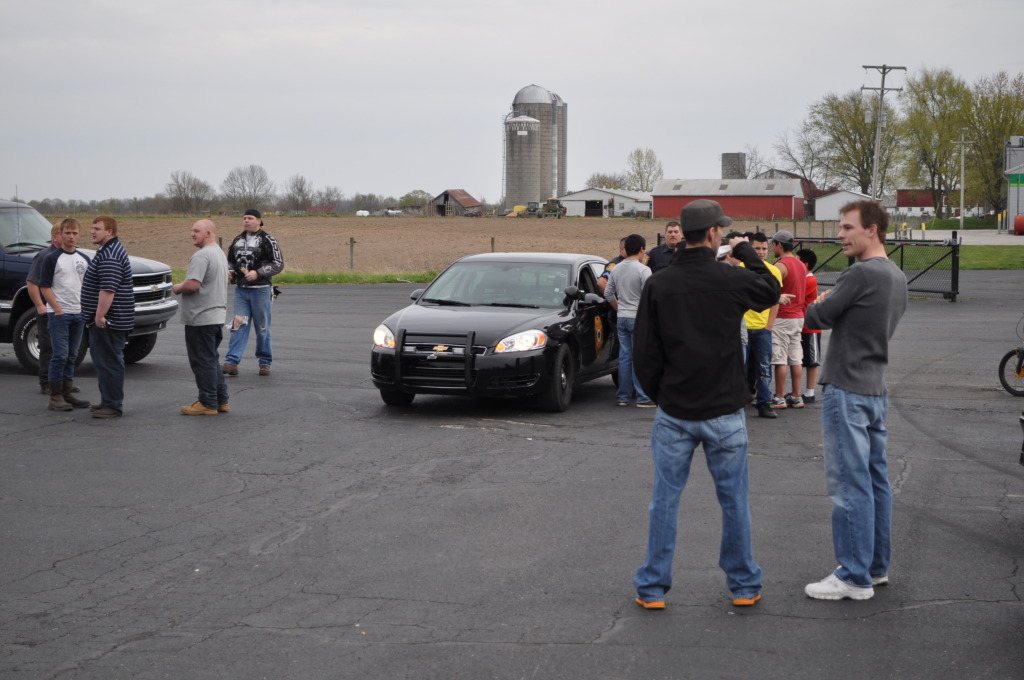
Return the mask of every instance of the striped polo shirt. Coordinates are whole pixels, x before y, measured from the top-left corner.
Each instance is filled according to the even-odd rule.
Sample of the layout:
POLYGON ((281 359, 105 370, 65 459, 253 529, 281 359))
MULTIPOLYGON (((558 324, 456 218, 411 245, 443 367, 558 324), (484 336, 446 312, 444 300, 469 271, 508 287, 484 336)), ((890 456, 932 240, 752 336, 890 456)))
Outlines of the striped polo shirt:
POLYGON ((100 290, 115 292, 113 303, 105 316, 109 329, 127 331, 134 327, 134 299, 132 270, 128 256, 118 238, 114 237, 101 247, 94 256, 86 272, 82 285, 82 313, 87 323, 94 323, 100 290))

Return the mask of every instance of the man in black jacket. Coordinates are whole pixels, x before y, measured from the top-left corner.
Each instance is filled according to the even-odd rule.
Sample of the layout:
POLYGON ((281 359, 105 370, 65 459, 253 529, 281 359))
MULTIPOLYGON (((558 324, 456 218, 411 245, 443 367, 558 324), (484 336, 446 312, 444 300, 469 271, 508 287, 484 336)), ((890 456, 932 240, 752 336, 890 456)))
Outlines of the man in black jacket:
POLYGON ((678 251, 671 264, 648 279, 641 299, 634 334, 635 371, 642 388, 658 406, 652 433, 652 451, 655 467, 647 557, 634 578, 637 604, 649 609, 664 609, 664 595, 671 587, 679 499, 686 484, 694 450, 702 443, 724 515, 720 559, 735 606, 752 605, 760 599, 762 570, 753 559, 748 498, 747 437, 743 407, 749 398, 744 372, 739 327, 747 309, 763 310, 777 303, 781 288, 750 245, 740 237, 733 239, 733 257, 746 264, 744 269, 715 261, 722 230, 732 224, 717 202, 703 199, 692 202, 682 209, 680 220, 687 247, 678 251))

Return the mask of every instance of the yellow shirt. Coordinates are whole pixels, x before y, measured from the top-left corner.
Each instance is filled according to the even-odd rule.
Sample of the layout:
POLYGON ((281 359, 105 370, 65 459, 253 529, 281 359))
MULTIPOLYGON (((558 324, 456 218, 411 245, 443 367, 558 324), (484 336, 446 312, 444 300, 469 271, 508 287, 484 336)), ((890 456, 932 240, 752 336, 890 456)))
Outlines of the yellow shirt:
MULTIPOLYGON (((749 310, 744 314, 744 319, 748 330, 760 330, 765 328, 768 322, 771 307, 762 312, 758 312, 754 310, 749 310)), ((773 273, 781 288, 782 282, 782 276, 780 271, 771 263, 764 261, 765 266, 773 273)))

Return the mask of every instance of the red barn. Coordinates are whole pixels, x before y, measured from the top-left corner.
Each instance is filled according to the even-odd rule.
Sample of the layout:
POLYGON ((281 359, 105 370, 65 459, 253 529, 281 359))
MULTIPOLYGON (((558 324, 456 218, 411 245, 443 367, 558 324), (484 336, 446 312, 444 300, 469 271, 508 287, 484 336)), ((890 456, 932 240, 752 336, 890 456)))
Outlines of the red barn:
POLYGON ((653 192, 654 218, 678 219, 682 208, 687 204, 697 199, 711 199, 720 203, 726 215, 739 220, 803 219, 805 215, 805 198, 801 181, 796 179, 728 179, 694 180, 667 179, 659 182, 653 192))

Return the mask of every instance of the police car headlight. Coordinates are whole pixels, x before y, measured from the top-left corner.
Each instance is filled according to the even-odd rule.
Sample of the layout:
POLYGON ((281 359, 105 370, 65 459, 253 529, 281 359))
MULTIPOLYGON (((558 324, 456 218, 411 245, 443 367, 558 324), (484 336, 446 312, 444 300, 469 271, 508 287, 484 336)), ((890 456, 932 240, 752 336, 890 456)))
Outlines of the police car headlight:
POLYGON ((390 349, 394 349, 396 345, 395 337, 391 330, 386 325, 382 324, 373 331, 373 341, 375 346, 390 349))
POLYGON ((506 337, 497 344, 495 348, 496 353, 502 353, 528 351, 545 347, 547 343, 547 336, 544 332, 537 330, 525 331, 506 337))

